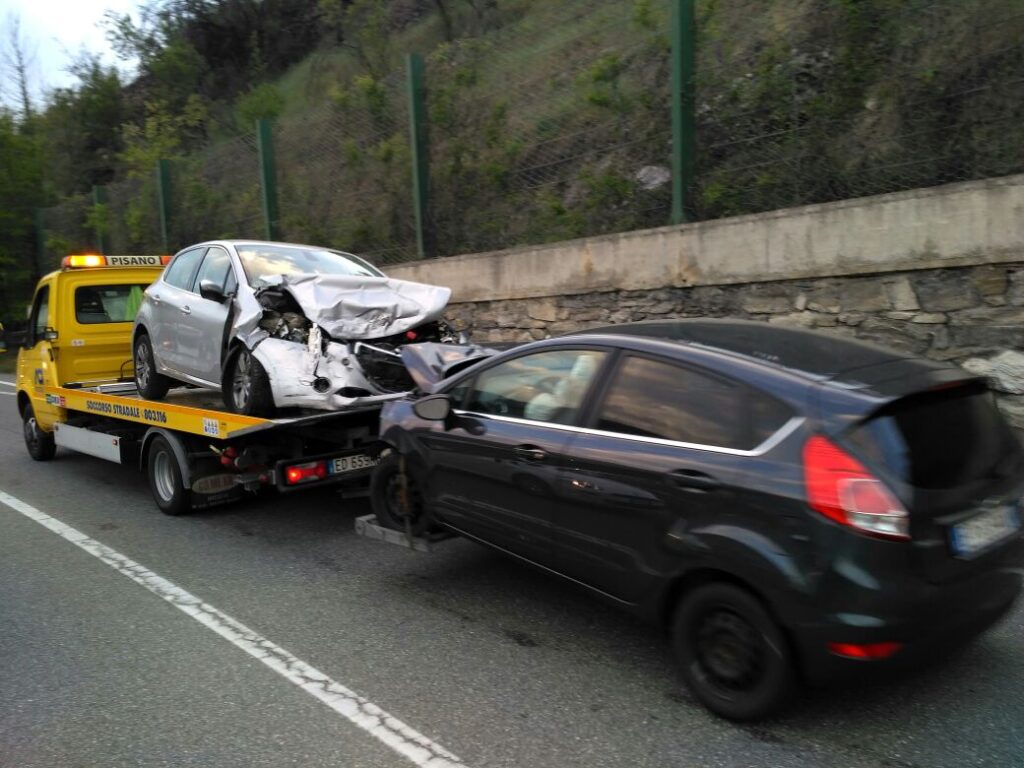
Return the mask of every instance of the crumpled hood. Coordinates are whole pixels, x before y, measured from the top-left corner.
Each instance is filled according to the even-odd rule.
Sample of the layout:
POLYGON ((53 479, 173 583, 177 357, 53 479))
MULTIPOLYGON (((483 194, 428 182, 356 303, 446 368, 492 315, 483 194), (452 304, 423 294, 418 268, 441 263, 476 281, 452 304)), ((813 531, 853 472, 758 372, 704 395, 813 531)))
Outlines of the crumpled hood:
POLYGON ((320 326, 334 339, 368 340, 405 332, 425 322, 439 319, 451 296, 450 288, 388 278, 336 275, 299 274, 278 276, 262 281, 262 287, 274 286, 289 291, 310 321, 320 326))

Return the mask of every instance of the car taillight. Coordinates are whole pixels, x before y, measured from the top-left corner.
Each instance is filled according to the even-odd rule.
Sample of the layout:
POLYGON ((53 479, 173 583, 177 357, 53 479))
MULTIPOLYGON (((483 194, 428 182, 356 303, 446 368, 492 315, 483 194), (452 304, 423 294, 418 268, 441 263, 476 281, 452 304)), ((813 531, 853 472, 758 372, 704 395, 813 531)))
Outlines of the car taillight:
POLYGON ((326 462, 319 461, 289 466, 285 470, 285 479, 287 484, 293 485, 320 480, 326 478, 327 474, 326 462))
POLYGON ((832 520, 867 534, 884 538, 900 540, 909 539, 909 515, 905 508, 884 483, 873 475, 856 459, 822 436, 814 436, 804 445, 803 456, 805 480, 808 503, 813 509, 832 520))

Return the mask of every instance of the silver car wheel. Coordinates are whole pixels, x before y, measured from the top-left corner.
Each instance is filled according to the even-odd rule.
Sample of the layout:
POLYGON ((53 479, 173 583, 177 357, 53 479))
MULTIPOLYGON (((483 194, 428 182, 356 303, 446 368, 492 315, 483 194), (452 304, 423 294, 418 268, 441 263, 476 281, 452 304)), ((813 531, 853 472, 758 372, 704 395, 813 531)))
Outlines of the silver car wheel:
POLYGON ((135 376, 138 389, 144 389, 148 386, 150 377, 150 368, 148 356, 148 346, 145 341, 137 344, 135 360, 135 376))
POLYGON ((234 403, 238 410, 244 410, 248 404, 250 398, 252 385, 251 376, 251 360, 248 351, 243 349, 239 352, 235 362, 232 380, 232 391, 234 403))

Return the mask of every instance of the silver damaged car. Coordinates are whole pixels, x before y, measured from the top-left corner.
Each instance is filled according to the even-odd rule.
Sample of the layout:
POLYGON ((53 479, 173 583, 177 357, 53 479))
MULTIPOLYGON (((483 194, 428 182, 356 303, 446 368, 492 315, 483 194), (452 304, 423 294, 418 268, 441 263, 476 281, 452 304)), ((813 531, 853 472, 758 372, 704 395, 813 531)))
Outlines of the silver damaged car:
POLYGON ((402 348, 412 343, 457 343, 461 340, 441 318, 451 294, 448 288, 392 279, 358 256, 320 247, 255 241, 212 241, 187 248, 175 255, 160 278, 146 290, 133 329, 134 379, 142 397, 161 400, 170 387, 180 383, 221 390, 226 404, 233 412, 268 417, 277 408, 295 407, 326 410, 391 398, 414 387, 400 356, 402 348))

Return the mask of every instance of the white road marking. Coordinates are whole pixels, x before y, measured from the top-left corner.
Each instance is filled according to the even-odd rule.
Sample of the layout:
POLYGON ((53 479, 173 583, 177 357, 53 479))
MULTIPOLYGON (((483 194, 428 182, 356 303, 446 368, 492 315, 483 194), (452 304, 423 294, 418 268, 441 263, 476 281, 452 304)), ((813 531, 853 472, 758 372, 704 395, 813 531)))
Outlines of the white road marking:
POLYGON ((425 768, 467 768, 458 757, 369 701, 211 605, 109 547, 7 493, 0 491, 0 503, 36 522, 92 555, 123 575, 157 595, 299 687, 418 766, 425 768))
POLYGON ((0 395, 12 396, 16 396, 16 393, 0 391, 0 395))
POLYGON ((15 387, 17 386, 15 382, 9 382, 5 380, 0 380, 0 385, 15 387))

